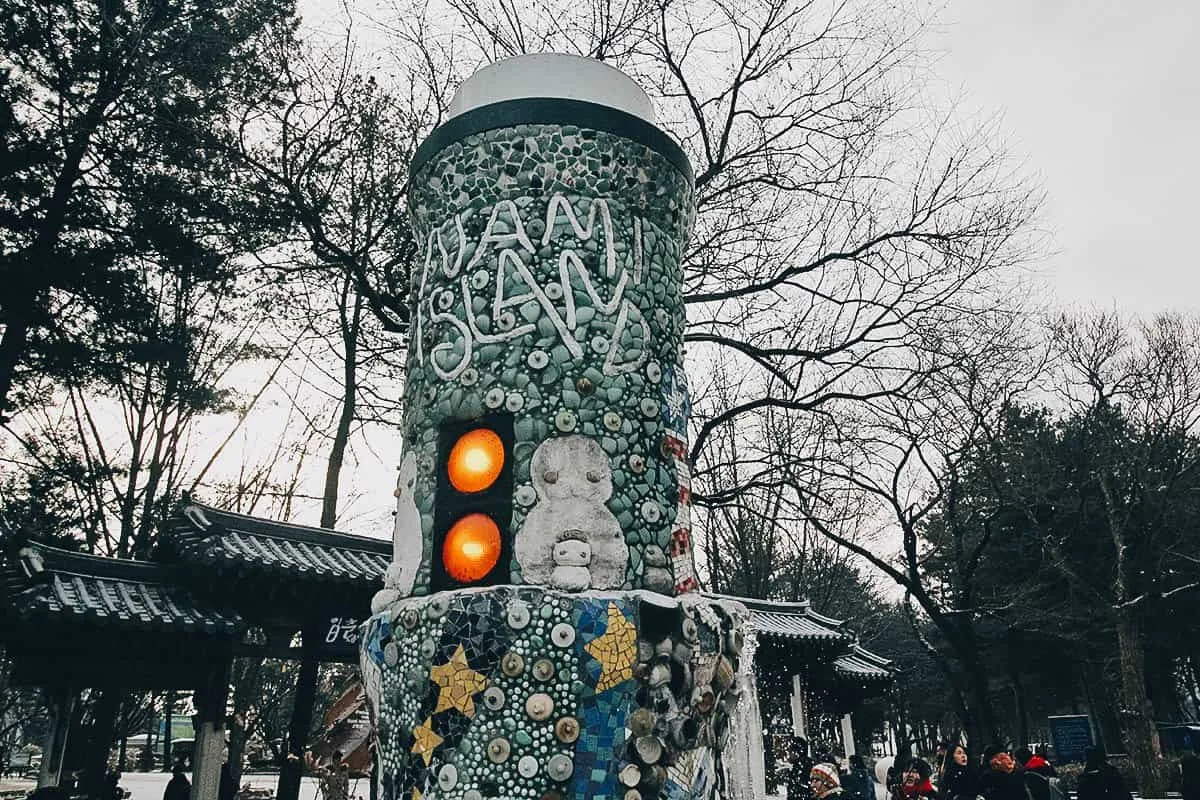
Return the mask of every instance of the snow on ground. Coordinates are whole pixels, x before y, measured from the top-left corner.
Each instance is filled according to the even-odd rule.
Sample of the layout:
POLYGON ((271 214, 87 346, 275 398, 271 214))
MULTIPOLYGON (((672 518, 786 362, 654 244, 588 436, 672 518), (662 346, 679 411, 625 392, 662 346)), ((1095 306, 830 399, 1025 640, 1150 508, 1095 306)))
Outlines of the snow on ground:
MULTIPOLYGON (((161 800, 166 786, 171 777, 169 773, 156 772, 152 773, 127 772, 122 775, 120 785, 131 792, 129 800, 161 800)), ((242 785, 249 783, 255 788, 267 788, 273 791, 278 781, 278 776, 274 774, 243 774, 242 785)), ((317 800, 318 785, 315 778, 305 777, 302 782, 299 800, 317 800)), ((31 790, 35 787, 35 781, 18 779, 5 779, 0 786, 0 791, 31 790)), ((351 780, 350 795, 351 800, 369 798, 369 782, 365 779, 351 780)))

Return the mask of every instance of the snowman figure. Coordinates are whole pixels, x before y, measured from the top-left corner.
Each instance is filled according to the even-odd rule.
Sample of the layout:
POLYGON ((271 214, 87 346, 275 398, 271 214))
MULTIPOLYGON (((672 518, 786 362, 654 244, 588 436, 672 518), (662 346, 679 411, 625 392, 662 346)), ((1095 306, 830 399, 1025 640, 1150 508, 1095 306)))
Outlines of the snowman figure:
POLYGON ((619 522, 605 504, 612 492, 611 469, 608 459, 597 442, 584 436, 573 435, 545 440, 536 448, 531 461, 531 478, 539 500, 528 514, 514 541, 514 550, 525 583, 546 585, 565 591, 619 588, 624 582, 629 553, 619 522))
POLYGON ((418 473, 416 456, 410 452, 403 455, 399 469, 397 486, 394 492, 397 502, 393 535, 393 558, 384 575, 384 587, 372 600, 372 613, 377 613, 399 598, 410 596, 422 558, 423 544, 420 515, 415 502, 414 488, 418 473))

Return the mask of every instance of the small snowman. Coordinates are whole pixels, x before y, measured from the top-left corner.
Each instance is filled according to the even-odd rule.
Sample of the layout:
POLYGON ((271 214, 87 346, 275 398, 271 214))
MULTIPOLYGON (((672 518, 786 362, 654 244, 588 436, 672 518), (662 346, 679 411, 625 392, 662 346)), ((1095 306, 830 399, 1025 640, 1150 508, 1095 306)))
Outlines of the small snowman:
POLYGON ((383 589, 375 595, 371 603, 372 612, 377 613, 399 598, 410 596, 422 558, 423 542, 420 515, 415 502, 414 489, 417 477, 417 458, 411 451, 402 457, 399 469, 397 486, 394 492, 397 502, 393 535, 393 560, 385 572, 383 589))
POLYGON ((605 504, 612 492, 611 468, 607 457, 597 442, 584 436, 573 435, 545 440, 534 452, 531 462, 531 477, 539 499, 528 514, 514 541, 515 554, 525 583, 546 585, 566 591, 619 588, 624 582, 629 553, 619 522, 605 504))

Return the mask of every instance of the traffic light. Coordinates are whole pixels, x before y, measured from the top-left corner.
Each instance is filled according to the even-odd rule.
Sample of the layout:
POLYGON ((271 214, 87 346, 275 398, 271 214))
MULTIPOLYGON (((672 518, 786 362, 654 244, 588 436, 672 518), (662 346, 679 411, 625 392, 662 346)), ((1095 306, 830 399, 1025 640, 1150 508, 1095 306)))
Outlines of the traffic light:
POLYGON ((440 427, 438 473, 434 514, 434 551, 431 587, 434 591, 468 586, 496 585, 509 582, 512 545, 509 534, 512 515, 512 472, 513 418, 508 415, 491 415, 477 421, 447 423, 440 427))

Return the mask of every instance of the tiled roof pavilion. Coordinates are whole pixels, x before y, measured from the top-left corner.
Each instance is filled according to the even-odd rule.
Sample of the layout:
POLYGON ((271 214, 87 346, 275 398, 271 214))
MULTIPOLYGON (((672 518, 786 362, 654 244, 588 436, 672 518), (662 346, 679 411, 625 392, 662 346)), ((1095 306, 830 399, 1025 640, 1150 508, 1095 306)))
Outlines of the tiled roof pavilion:
POLYGON ((839 652, 831 661, 836 677, 861 682, 889 682, 896 676, 891 660, 871 652, 859 644, 855 633, 848 629, 845 622, 815 612, 808 601, 777 601, 748 598, 730 598, 742 602, 750 612, 750 624, 756 635, 784 648, 795 648, 798 642, 829 646, 839 652))
POLYGON ((357 587, 371 594, 378 588, 391 557, 391 541, 341 533, 330 530, 268 520, 221 510, 193 502, 183 507, 170 518, 164 529, 164 539, 173 558, 216 568, 251 572, 264 576, 281 576, 357 587))
POLYGON ((315 631, 319 660, 357 661, 353 635, 322 642, 332 623, 350 626, 363 620, 391 556, 391 542, 266 520, 192 503, 181 506, 165 524, 153 562, 91 556, 34 543, 19 544, 0 554, 0 636, 17 658, 23 683, 56 680, 141 684, 143 688, 186 686, 195 681, 205 663, 252 650, 279 657, 296 657, 298 652, 289 646, 295 631, 315 631), (267 642, 243 640, 250 628, 262 628, 267 642), (67 675, 72 668, 87 677, 67 675))
MULTIPOLYGON (((34 627, 43 623, 64 623, 112 631, 170 632, 234 641, 253 624, 257 607, 306 602, 318 618, 344 615, 363 619, 390 560, 391 542, 247 516, 196 503, 184 505, 166 522, 157 561, 147 563, 85 555, 33 544, 8 554, 0 566, 0 625, 34 627), (245 586, 241 595, 231 586, 245 586)), ((894 676, 890 661, 861 647, 843 622, 815 612, 808 602, 781 602, 732 597, 746 604, 751 613, 751 624, 758 637, 788 649, 817 647, 828 653, 836 676, 860 682, 887 682, 894 676)), ((264 612, 277 621, 280 609, 264 612)))
POLYGON ((81 623, 91 623, 116 631, 176 629, 183 632, 231 637, 241 632, 246 625, 239 615, 203 605, 184 587, 177 584, 169 568, 161 564, 97 557, 32 543, 20 549, 5 565, 2 578, 9 607, 18 619, 34 624, 66 619, 81 623))

